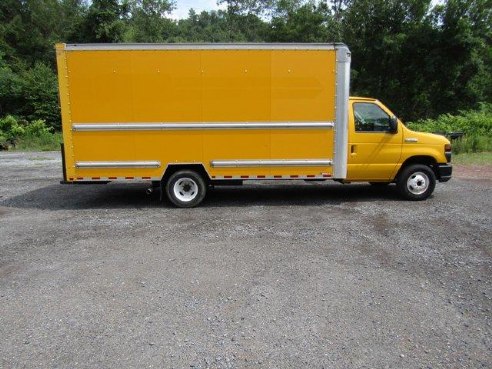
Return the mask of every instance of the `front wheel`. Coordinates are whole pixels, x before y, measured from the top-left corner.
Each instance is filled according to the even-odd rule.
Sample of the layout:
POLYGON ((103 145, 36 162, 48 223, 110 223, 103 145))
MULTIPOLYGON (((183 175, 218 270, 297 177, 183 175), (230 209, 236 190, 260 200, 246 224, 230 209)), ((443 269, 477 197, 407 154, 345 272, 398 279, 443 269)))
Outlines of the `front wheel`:
POLYGON ((412 165, 403 169, 398 178, 397 187, 400 194, 404 199, 418 201, 427 199, 434 191, 436 182, 436 178, 434 173, 431 168, 425 165, 412 165))
POLYGON ((176 206, 182 208, 189 208, 194 207, 201 203, 205 196, 206 192, 206 185, 202 177, 197 173, 191 170, 183 170, 175 173, 170 176, 165 185, 165 189, 168 199, 176 206))

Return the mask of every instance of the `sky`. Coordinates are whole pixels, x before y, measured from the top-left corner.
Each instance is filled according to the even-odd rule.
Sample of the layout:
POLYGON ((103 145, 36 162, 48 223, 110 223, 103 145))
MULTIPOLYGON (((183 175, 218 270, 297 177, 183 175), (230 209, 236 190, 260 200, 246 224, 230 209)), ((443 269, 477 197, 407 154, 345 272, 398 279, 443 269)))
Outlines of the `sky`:
POLYGON ((189 9, 192 8, 198 13, 204 10, 208 11, 220 9, 217 5, 217 0, 176 0, 176 9, 172 13, 172 17, 176 19, 187 18, 189 9))

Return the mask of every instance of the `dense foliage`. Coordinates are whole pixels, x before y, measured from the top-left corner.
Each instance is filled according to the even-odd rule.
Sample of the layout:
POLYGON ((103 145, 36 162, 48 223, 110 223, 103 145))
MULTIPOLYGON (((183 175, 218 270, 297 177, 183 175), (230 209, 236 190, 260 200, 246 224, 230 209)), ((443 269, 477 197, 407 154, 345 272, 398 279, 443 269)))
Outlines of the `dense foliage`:
POLYGON ((57 93, 54 44, 58 42, 345 42, 353 53, 351 94, 377 97, 393 108, 397 114, 405 120, 434 118, 442 114, 477 108, 480 102, 492 102, 492 0, 449 0, 435 4, 429 0, 335 0, 331 1, 299 0, 219 0, 225 10, 197 13, 191 10, 187 19, 173 20, 169 15, 175 4, 168 0, 1 0, 0 5, 0 117, 10 114, 18 118, 31 121, 44 119, 51 128, 60 129, 57 93))
POLYGON ((481 104, 477 110, 461 111, 457 114, 445 114, 441 115, 435 119, 425 119, 414 122, 408 123, 408 127, 414 130, 427 132, 444 134, 455 133, 457 137, 453 142, 454 146, 453 151, 456 153, 465 152, 492 151, 492 104, 481 104))
POLYGON ((0 118, 0 149, 6 150, 13 147, 21 149, 40 150, 57 150, 61 141, 61 137, 60 133, 53 132, 53 128, 47 126, 44 120, 35 120, 30 122, 23 120, 18 120, 10 115, 0 118))
POLYGON ((441 115, 435 119, 425 119, 412 122, 407 124, 409 128, 420 131, 429 132, 441 132, 445 133, 458 132, 467 135, 475 134, 479 135, 492 137, 492 104, 480 104, 480 108, 476 110, 462 111, 455 115, 451 114, 445 114, 441 115))

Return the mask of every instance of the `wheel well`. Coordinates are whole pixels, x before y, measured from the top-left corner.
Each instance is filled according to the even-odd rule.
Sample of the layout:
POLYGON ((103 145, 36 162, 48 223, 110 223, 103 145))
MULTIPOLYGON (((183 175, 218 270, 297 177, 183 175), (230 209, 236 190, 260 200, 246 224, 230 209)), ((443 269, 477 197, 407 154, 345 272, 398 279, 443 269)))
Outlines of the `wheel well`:
POLYGON ((433 157, 429 156, 414 156, 409 158, 401 165, 401 166, 395 178, 397 180, 402 170, 410 165, 416 164, 420 164, 428 166, 432 169, 437 178, 438 177, 437 164, 436 160, 433 157))
POLYGON ((162 182, 165 183, 169 177, 178 171, 183 170, 192 170, 196 172, 202 176, 204 181, 208 184, 210 182, 210 178, 203 165, 201 164, 172 164, 168 165, 164 173, 162 178, 162 182))

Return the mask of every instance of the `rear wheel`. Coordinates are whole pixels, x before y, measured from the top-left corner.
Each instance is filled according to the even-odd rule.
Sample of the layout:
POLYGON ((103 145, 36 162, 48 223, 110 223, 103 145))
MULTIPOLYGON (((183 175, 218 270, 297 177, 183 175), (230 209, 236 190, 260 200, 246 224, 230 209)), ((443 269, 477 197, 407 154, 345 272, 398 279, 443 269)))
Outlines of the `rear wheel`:
POLYGON ((435 175, 431 168, 425 165, 411 165, 403 169, 398 178, 397 185, 398 190, 402 197, 408 200, 413 200, 418 201, 427 199, 433 192, 435 187, 436 181, 435 175))
POLYGON ((169 200, 177 207, 186 208, 194 207, 200 204, 204 199, 206 192, 206 185, 204 180, 201 175, 191 170, 183 170, 175 173, 170 176, 165 185, 165 191, 169 200))

